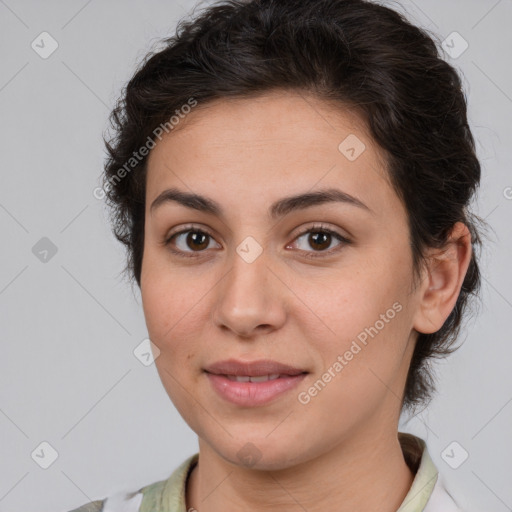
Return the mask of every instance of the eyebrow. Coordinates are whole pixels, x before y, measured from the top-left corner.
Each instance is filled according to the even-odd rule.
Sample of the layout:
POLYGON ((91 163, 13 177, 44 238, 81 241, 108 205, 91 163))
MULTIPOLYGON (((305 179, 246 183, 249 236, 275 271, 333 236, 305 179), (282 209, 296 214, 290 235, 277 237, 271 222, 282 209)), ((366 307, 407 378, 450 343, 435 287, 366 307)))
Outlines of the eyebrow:
MULTIPOLYGON (((336 202, 348 204, 365 210, 371 213, 375 213, 368 206, 354 196, 335 188, 330 188, 313 192, 309 192, 283 198, 273 203, 269 209, 269 214, 270 218, 275 219, 284 216, 290 212, 300 210, 319 205, 336 202)), ((185 207, 196 210, 219 217, 224 217, 224 211, 221 205, 210 198, 194 193, 183 192, 176 188, 171 188, 163 191, 152 203, 150 209, 150 214, 164 204, 171 202, 175 202, 185 207)))

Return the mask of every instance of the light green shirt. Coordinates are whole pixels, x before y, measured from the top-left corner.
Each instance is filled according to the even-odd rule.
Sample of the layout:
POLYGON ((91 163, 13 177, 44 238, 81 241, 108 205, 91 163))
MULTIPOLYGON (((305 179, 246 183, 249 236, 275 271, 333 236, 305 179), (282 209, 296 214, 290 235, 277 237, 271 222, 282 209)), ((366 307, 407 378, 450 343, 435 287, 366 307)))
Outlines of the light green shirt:
MULTIPOLYGON (((89 503, 70 512, 187 512, 185 496, 188 476, 197 463, 200 454, 196 453, 187 459, 172 473, 168 479, 156 482, 131 493, 125 493, 122 497, 110 498, 89 503)), ((422 439, 411 434, 398 432, 398 437, 407 463, 415 475, 412 485, 397 512, 452 512, 461 511, 438 479, 439 474, 429 454, 425 443, 422 439)))

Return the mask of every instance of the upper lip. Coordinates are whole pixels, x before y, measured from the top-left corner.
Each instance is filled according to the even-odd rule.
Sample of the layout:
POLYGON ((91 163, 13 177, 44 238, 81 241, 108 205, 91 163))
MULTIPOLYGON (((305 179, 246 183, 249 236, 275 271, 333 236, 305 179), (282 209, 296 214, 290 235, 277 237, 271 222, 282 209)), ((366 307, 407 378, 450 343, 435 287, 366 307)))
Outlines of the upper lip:
POLYGON ((244 376, 249 376, 253 377, 277 374, 282 375, 298 375, 304 373, 308 373, 304 370, 300 369, 285 364, 270 360, 241 361, 233 359, 218 361, 205 368, 206 372, 219 375, 244 376))

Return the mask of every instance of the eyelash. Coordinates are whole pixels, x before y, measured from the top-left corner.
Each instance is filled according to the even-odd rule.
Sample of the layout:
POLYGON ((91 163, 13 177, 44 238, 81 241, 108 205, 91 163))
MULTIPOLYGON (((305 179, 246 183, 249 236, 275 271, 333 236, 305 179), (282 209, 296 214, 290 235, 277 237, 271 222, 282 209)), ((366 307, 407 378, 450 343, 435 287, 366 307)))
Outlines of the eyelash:
MULTIPOLYGON (((297 235, 294 239, 294 241, 303 236, 309 233, 325 233, 333 236, 342 243, 336 248, 323 251, 312 251, 318 254, 312 254, 307 251, 305 251, 304 257, 313 259, 331 256, 334 253, 342 249, 344 245, 348 245, 352 243, 350 240, 336 232, 323 225, 319 224, 311 227, 297 235)), ((180 257, 187 258, 194 258, 201 257, 201 253, 206 251, 192 251, 190 253, 174 249, 171 246, 171 241, 177 236, 191 232, 204 234, 213 239, 213 235, 204 229, 196 228, 193 226, 187 226, 187 228, 173 234, 163 241, 163 245, 169 248, 170 251, 180 257)))

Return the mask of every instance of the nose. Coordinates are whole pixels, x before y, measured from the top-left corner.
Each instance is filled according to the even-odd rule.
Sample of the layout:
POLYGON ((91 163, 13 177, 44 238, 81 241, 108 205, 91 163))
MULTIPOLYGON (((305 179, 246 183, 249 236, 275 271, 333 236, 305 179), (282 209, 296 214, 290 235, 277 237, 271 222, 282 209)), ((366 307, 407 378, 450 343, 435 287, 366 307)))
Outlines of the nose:
POLYGON ((235 253, 231 267, 215 289, 216 296, 212 312, 212 319, 215 325, 224 330, 228 330, 243 338, 252 338, 262 334, 267 334, 281 327, 286 320, 286 312, 287 288, 268 265, 268 260, 263 252, 256 260, 249 263, 235 253))

